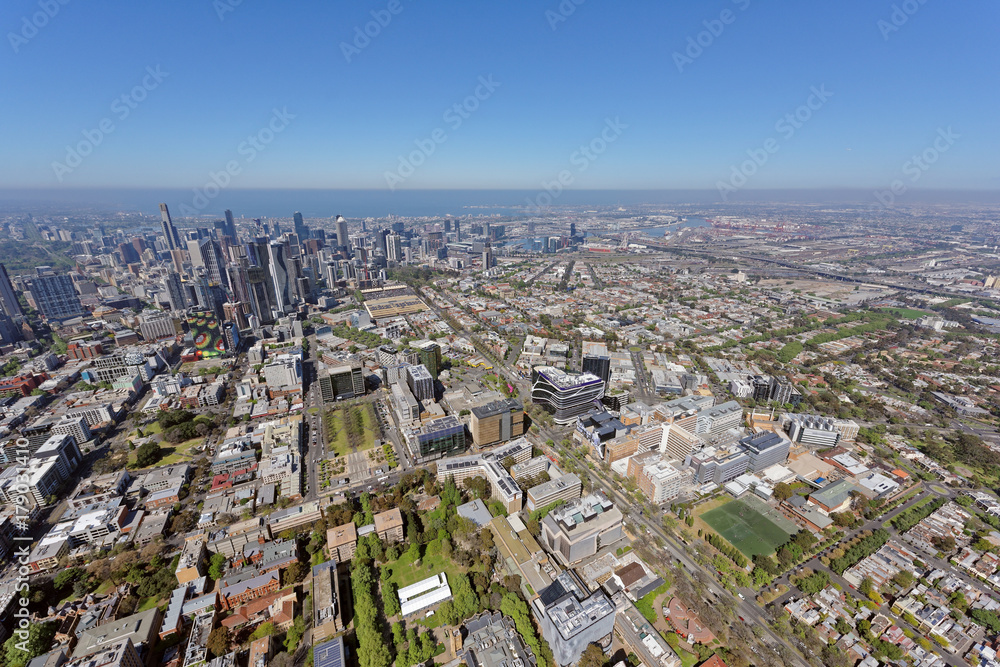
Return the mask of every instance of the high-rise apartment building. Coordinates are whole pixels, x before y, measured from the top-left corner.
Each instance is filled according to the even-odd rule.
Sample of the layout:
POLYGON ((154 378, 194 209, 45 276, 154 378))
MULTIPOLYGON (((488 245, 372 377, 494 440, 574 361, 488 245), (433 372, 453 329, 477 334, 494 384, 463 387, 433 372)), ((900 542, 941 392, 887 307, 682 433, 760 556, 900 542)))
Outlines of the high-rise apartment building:
POLYGON ((71 277, 65 274, 57 275, 47 266, 36 268, 38 275, 30 280, 29 291, 38 309, 46 319, 66 319, 81 315, 85 312, 78 297, 71 277))
POLYGON ((9 317, 16 320, 23 317, 23 312, 18 301, 17 297, 5 266, 0 263, 0 310, 9 317))
POLYGON ((163 234, 166 241, 167 247, 170 250, 182 249, 183 247, 177 229, 173 223, 166 203, 160 203, 159 207, 161 215, 161 225, 163 234))
POLYGON ((269 243, 270 277, 273 283, 275 300, 274 307, 281 312, 287 312, 292 304, 292 288, 290 282, 286 244, 279 242, 269 243))
POLYGON ((346 219, 343 216, 337 215, 335 224, 338 246, 350 248, 350 242, 348 236, 348 227, 346 219))

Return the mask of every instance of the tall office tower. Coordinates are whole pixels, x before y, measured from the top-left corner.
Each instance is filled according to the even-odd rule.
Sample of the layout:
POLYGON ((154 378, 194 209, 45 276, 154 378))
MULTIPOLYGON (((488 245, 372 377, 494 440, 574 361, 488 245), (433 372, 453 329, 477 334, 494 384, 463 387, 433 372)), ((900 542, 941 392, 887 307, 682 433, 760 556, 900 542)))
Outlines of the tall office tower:
POLYGON ((16 320, 24 317, 11 281, 5 266, 0 263, 0 310, 9 317, 16 320))
POLYGON ((218 244, 210 237, 187 241, 193 268, 205 268, 210 281, 220 285, 228 287, 229 283, 222 254, 218 244))
POLYGON ((337 245, 343 247, 350 247, 350 243, 348 235, 348 227, 346 219, 341 215, 337 215, 335 225, 337 237, 337 245))
POLYGON ((270 277, 273 283, 275 300, 273 304, 276 310, 283 313, 288 311, 292 304, 291 290, 286 248, 285 244, 278 242, 270 242, 269 247, 269 259, 270 277))
POLYGON ((173 224, 166 203, 160 203, 159 207, 161 214, 161 225, 164 236, 166 240, 168 249, 171 250, 183 248, 179 237, 177 228, 173 224))
POLYGON ((326 237, 326 233, 324 229, 321 228, 311 229, 310 232, 312 238, 317 239, 325 243, 326 237))
POLYGON ((386 229, 379 229, 376 231, 375 242, 375 249, 380 250, 383 255, 388 255, 388 245, 387 240, 390 234, 390 231, 386 229))
POLYGON ((390 226, 391 231, 396 233, 403 234, 405 230, 405 224, 402 222, 392 222, 390 226))
POLYGON ((402 239, 400 235, 396 234, 392 234, 386 238, 386 254, 389 260, 399 262, 403 260, 402 243, 402 239))
POLYGON ((606 387, 610 380, 611 370, 610 358, 606 356, 584 355, 582 361, 582 371, 585 373, 591 373, 601 378, 604 382, 606 387))
POLYGON ((249 324, 246 311, 246 304, 242 302, 226 302, 223 306, 225 320, 235 322, 239 330, 244 330, 248 328, 249 324))
POLYGON ((302 298, 302 296, 298 291, 298 280, 304 276, 301 257, 289 257, 286 262, 288 269, 288 273, 290 289, 295 297, 302 298))
POLYGON ((224 229, 226 235, 232 237, 233 241, 236 242, 238 238, 232 211, 227 209, 225 212, 225 218, 226 224, 224 229))
POLYGON ((293 213, 294 231, 298 238, 300 243, 309 237, 309 229, 305 224, 301 213, 297 211, 293 213))
POLYGON ((251 265, 265 267, 269 266, 268 241, 266 237, 256 237, 246 245, 246 253, 251 265))
POLYGON ((118 251, 122 257, 123 262, 126 264, 138 263, 140 260, 139 254, 131 243, 122 243, 118 245, 118 251))
POLYGON ((527 224, 527 230, 529 234, 533 234, 535 231, 535 221, 533 220, 529 220, 527 224))
POLYGON ((182 248, 178 248, 169 251, 175 270, 179 273, 183 273, 185 261, 187 260, 187 250, 182 248))
POLYGON ((488 245, 483 249, 482 260, 482 266, 484 270, 490 269, 496 266, 496 263, 492 248, 492 247, 488 245))
POLYGON ((296 289, 296 293, 299 299, 306 302, 310 301, 311 289, 310 279, 307 277, 300 277, 295 281, 296 289))
POLYGON ((273 312, 274 308, 274 293, 273 286, 266 268, 258 266, 251 266, 246 269, 249 293, 249 302, 251 310, 261 323, 269 324, 274 322, 273 312))
POLYGON ((242 258, 240 262, 230 264, 227 268, 230 288, 234 297, 234 301, 250 304, 250 296, 247 272, 249 264, 246 258, 242 258))
POLYGON ((50 266, 36 267, 37 276, 31 279, 29 286, 29 290, 33 299, 39 310, 46 319, 66 319, 84 314, 86 312, 83 308, 75 290, 73 282, 69 275, 56 275, 52 271, 50 266))
POLYGON ((575 222, 574 222, 570 224, 570 235, 571 237, 576 235, 576 226, 575 222))
POLYGON ((451 231, 452 224, 450 219, 445 219, 444 222, 444 229, 445 233, 450 233, 451 231))
POLYGON ((460 221, 456 219, 454 222, 454 228, 456 235, 456 242, 461 242, 461 234, 460 221))
POLYGON ((184 292, 183 285, 179 274, 175 272, 170 272, 163 281, 163 286, 166 291, 171 310, 179 311, 184 310, 188 307, 188 302, 184 292))
MULTIPOLYGON (((4 313, 0 312, 0 341, 4 344, 10 344, 18 342, 24 339, 24 334, 22 328, 12 319, 4 313)), ((24 326, 28 326, 25 322, 24 326)))
POLYGON ((148 247, 145 239, 141 237, 133 237, 130 242, 138 255, 142 255, 147 248, 148 247))

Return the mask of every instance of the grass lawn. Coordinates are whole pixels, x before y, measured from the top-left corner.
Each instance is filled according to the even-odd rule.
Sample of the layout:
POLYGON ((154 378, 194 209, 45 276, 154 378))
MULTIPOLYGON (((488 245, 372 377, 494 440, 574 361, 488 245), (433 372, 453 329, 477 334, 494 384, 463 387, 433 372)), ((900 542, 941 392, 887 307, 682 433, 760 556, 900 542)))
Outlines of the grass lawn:
POLYGON ((698 656, 687 652, 681 649, 680 648, 677 652, 679 658, 680 658, 682 667, 692 667, 698 663, 698 656))
POLYGON ((651 624, 655 624, 658 620, 659 616, 657 612, 653 607, 653 604, 658 597, 667 591, 669 587, 669 583, 664 583, 663 585, 639 599, 634 605, 651 624))
POLYGON ((434 540, 426 546, 425 552, 419 567, 415 567, 407 552, 403 553, 397 561, 391 565, 392 574, 390 578, 400 589, 444 571, 449 578, 455 574, 466 572, 466 569, 460 566, 452 560, 442 555, 440 541, 434 540))
POLYGON ((928 316, 932 316, 935 313, 909 308, 882 308, 881 311, 890 313, 900 318, 913 320, 928 316))
POLYGON ((344 415, 351 410, 361 410, 363 418, 363 427, 362 440, 357 449, 362 451, 374 448, 377 428, 371 404, 362 404, 334 410, 327 413, 327 424, 328 444, 337 456, 344 456, 352 451, 348 441, 347 430, 344 425, 344 415))
POLYGON ((158 606, 161 603, 166 602, 166 600, 162 600, 158 598, 149 598, 142 602, 142 604, 137 607, 135 613, 143 612, 158 606))
MULTIPOLYGON (((160 461, 155 464, 156 467, 165 465, 169 465, 193 460, 190 450, 204 443, 205 438, 200 436, 174 445, 164 442, 160 442, 161 446, 162 456, 160 461)), ((131 468, 136 465, 136 451, 129 451, 128 466, 131 468)))
POLYGON ((343 421, 340 411, 333 411, 327 415, 327 433, 333 437, 328 439, 328 445, 337 456, 343 456, 351 451, 348 445, 346 432, 343 426, 343 421))
POLYGON ((743 554, 750 558, 757 554, 770 555, 780 546, 786 542, 792 533, 788 532, 749 504, 741 500, 735 500, 722 506, 700 515, 705 522, 743 554))

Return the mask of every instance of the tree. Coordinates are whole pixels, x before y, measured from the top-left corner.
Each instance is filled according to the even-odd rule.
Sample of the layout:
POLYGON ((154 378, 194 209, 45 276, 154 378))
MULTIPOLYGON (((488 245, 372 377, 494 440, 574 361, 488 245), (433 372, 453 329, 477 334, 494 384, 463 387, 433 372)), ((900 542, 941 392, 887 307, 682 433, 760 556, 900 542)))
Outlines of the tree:
POLYGON ((902 589, 907 589, 914 583, 914 575, 910 572, 905 570, 901 570, 892 577, 892 581, 902 589))
POLYGON ((252 641, 277 634, 277 629, 273 622, 268 621, 268 622, 263 623, 255 629, 255 631, 251 634, 250 639, 252 641))
POLYGON ((159 461, 162 455, 161 449, 158 443, 150 441, 140 446, 136 452, 136 459, 137 465, 141 468, 151 467, 159 461))
POLYGON ((34 658, 49 651, 56 631, 56 625, 52 623, 32 623, 28 629, 28 637, 23 643, 26 652, 17 646, 23 642, 18 634, 14 634, 6 640, 3 646, 3 664, 7 667, 23 667, 34 658))
POLYGON ((300 615, 295 617, 292 627, 286 632, 286 638, 284 643, 286 650, 290 653, 294 652, 298 646, 305 631, 305 623, 303 617, 300 615))
POLYGON ((227 559, 225 555, 220 553, 215 553, 210 557, 209 575, 212 579, 217 581, 222 578, 227 563, 227 559))
POLYGON ((284 572, 284 584, 287 586, 300 582, 307 575, 307 567, 300 562, 296 561, 289 565, 284 572))
POLYGON ((212 630, 206 643, 206 647, 214 656, 218 657, 229 653, 229 633, 227 628, 221 626, 212 630))
POLYGON ((787 500, 795 493, 789 484, 783 482, 775 485, 773 492, 774 497, 781 501, 787 500))
POLYGON ((603 667, 607 661, 604 651, 597 644, 591 643, 585 649, 578 663, 578 667, 603 667))

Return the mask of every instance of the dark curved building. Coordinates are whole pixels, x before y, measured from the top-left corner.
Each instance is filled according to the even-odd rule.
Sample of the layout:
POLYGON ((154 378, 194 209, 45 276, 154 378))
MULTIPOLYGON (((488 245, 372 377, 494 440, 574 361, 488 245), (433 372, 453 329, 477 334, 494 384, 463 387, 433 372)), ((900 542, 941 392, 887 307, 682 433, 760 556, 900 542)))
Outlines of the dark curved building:
POLYGON ((532 369, 532 388, 531 397, 533 402, 540 405, 554 416, 554 422, 565 425, 572 423, 579 416, 588 412, 594 407, 594 403, 603 397, 605 389, 604 381, 592 373, 572 374, 551 366, 537 366, 532 369))

